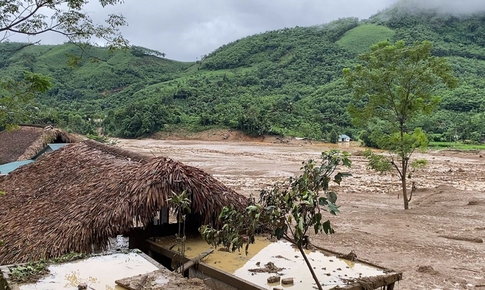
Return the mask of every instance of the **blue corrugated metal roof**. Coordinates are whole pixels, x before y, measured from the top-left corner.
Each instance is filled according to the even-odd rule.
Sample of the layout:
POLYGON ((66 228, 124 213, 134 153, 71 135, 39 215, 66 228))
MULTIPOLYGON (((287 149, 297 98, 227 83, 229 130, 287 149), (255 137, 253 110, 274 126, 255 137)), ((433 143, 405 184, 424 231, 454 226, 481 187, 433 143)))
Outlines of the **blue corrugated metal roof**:
POLYGON ((0 166, 0 174, 7 174, 12 171, 26 164, 28 164, 34 162, 36 158, 43 154, 43 153, 48 152, 54 151, 70 143, 50 143, 35 156, 32 159, 28 160, 17 161, 1 165, 0 166))
POLYGON ((70 143, 51 143, 47 145, 54 151, 65 146, 69 144, 70 143))
POLYGON ((46 153, 54 151, 64 146, 70 144, 68 143, 49 143, 40 151, 33 157, 32 158, 32 159, 36 159, 43 154, 46 153))
POLYGON ((16 169, 24 165, 34 162, 34 160, 24 160, 20 161, 17 161, 1 165, 0 166, 0 174, 7 174, 16 169))

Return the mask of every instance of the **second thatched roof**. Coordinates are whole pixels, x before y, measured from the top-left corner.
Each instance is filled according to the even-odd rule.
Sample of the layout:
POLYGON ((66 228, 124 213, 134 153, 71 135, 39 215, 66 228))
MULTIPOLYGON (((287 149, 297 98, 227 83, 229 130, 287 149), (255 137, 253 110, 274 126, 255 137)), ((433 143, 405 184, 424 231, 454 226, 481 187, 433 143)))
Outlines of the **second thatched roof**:
POLYGON ((51 125, 44 128, 36 126, 20 126, 16 129, 11 131, 0 131, 0 164, 3 164, 15 161, 31 159, 49 143, 72 143, 80 141, 75 136, 57 128, 53 128, 51 125))
POLYGON ((185 190, 190 194, 192 201, 192 212, 201 215, 203 223, 212 223, 224 206, 231 205, 242 207, 247 203, 243 196, 228 188, 211 176, 200 169, 166 158, 148 158, 142 155, 90 141, 85 141, 66 146, 49 154, 37 161, 18 169, 7 176, 0 178, 0 189, 7 194, 0 197, 0 240, 4 240, 5 245, 0 247, 0 265, 56 257, 69 252, 91 252, 93 247, 105 247, 108 238, 127 231, 134 226, 134 218, 145 225, 152 219, 156 211, 167 205, 167 200, 173 192, 179 193, 185 190))

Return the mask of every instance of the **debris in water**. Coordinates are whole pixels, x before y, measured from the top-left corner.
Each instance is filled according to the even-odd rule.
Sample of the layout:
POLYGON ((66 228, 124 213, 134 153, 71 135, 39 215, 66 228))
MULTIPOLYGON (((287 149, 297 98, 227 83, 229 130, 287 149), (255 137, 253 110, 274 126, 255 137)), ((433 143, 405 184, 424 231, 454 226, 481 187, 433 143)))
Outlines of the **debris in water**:
POLYGON ((338 258, 339 258, 351 261, 355 261, 357 257, 357 256, 354 251, 355 250, 350 250, 352 251, 348 254, 344 255, 339 255, 338 258))
POLYGON ((251 272, 268 273, 276 273, 285 269, 286 268, 278 268, 274 263, 270 262, 264 265, 266 266, 263 268, 249 269, 247 270, 251 272))
POLYGON ((285 278, 281 280, 281 284, 284 285, 293 285, 294 283, 294 282, 293 278, 285 278))
POLYGON ((280 276, 270 276, 272 277, 268 277, 267 280, 268 284, 275 283, 279 282, 281 278, 280 276))
POLYGON ((284 259, 289 261, 291 260, 281 255, 277 255, 277 256, 274 257, 277 258, 284 259))
POLYGON ((431 274, 431 275, 435 275, 438 274, 438 271, 434 270, 432 266, 427 265, 425 266, 419 266, 417 270, 417 272, 431 274))

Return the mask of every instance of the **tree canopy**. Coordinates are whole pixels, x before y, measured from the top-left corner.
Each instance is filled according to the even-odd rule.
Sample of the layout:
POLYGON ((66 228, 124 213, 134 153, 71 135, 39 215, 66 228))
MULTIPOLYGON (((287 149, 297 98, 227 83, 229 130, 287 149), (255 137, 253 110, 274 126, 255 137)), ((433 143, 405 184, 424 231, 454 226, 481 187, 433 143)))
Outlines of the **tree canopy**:
POLYGON ((371 136, 380 147, 394 153, 397 160, 392 159, 391 162, 401 177, 405 210, 407 209, 409 200, 407 196, 406 188, 409 160, 414 150, 427 145, 427 138, 421 129, 412 127, 412 121, 418 116, 431 113, 439 105, 440 97, 433 94, 439 85, 454 89, 457 85, 457 80, 454 76, 451 67, 445 58, 432 56, 432 45, 429 41, 417 42, 407 47, 403 40, 392 44, 388 41, 383 41, 372 46, 369 52, 362 54, 359 58, 362 63, 357 65, 353 70, 345 68, 343 72, 347 85, 352 89, 354 100, 349 106, 349 111, 355 123, 363 127, 380 122, 382 126, 381 133, 371 136))
MULTIPOLYGON (((106 20, 106 25, 96 24, 83 9, 89 1, 85 0, 4 0, 0 2, 0 33, 4 33, 1 41, 7 40, 12 34, 23 34, 31 36, 35 36, 49 32, 61 34, 73 42, 90 42, 91 38, 94 37, 105 40, 110 47, 115 47, 126 46, 127 42, 119 32, 119 27, 127 24, 124 17, 120 15, 110 14, 106 20)), ((103 7, 107 5, 113 5, 124 2, 122 0, 98 0, 103 7)))
POLYGON ((406 130, 405 125, 414 118, 423 113, 428 113, 437 107, 440 101, 440 97, 433 94, 440 82, 450 88, 457 87, 457 81, 452 72, 451 67, 445 59, 433 56, 431 52, 432 44, 426 40, 407 47, 403 40, 391 45, 388 40, 372 45, 370 52, 362 54, 359 58, 363 64, 357 65, 352 72, 348 67, 343 71, 348 85, 353 89, 355 102, 350 105, 351 116, 356 124, 367 123, 370 118, 377 118, 387 121, 389 125, 394 126, 391 130, 406 130))
POLYGON ((6 79, 0 81, 0 131, 6 129, 12 129, 16 124, 29 121, 30 117, 29 113, 33 110, 38 110, 38 108, 28 106, 29 102, 35 97, 37 93, 45 93, 51 86, 50 78, 46 76, 29 72, 25 72, 23 79, 18 80, 6 79))

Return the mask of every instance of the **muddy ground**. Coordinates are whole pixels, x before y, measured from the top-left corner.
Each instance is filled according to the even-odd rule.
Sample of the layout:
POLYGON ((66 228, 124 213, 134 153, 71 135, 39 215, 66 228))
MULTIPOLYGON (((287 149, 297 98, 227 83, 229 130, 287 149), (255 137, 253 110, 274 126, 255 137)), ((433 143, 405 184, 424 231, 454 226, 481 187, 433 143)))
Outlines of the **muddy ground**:
POLYGON ((431 151, 415 155, 420 158, 425 158, 429 161, 426 168, 414 173, 413 179, 417 187, 408 210, 403 210, 403 202, 399 192, 399 178, 395 175, 380 175, 367 169, 365 159, 358 154, 364 149, 355 144, 333 145, 302 140, 262 137, 253 139, 236 132, 226 131, 214 131, 191 136, 161 135, 157 139, 131 140, 119 140, 117 145, 123 148, 157 156, 166 156, 204 170, 243 195, 258 194, 260 189, 298 173, 302 160, 317 159, 322 151, 336 148, 352 152, 352 176, 344 180, 336 190, 339 194, 340 215, 331 218, 337 233, 330 236, 313 236, 312 243, 344 254, 354 250, 359 258, 403 273, 403 281, 399 282, 396 289, 485 289, 485 199, 485 152, 431 151))

